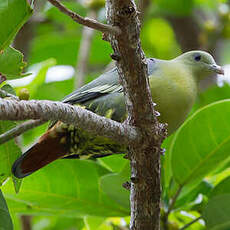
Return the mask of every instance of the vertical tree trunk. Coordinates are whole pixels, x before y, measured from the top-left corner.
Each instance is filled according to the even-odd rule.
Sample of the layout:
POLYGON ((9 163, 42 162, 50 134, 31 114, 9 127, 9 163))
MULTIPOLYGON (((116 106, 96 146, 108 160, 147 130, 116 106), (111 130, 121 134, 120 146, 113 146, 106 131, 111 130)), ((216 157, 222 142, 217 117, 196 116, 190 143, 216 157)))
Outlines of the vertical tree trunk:
POLYGON ((107 0, 107 16, 109 24, 115 26, 119 26, 122 31, 120 35, 110 35, 108 39, 111 43, 114 53, 112 57, 117 60, 117 65, 126 98, 126 105, 128 113, 128 124, 135 126, 140 130, 142 140, 138 143, 130 143, 129 148, 130 152, 129 157, 131 164, 131 192, 130 196, 131 206, 131 215, 130 230, 159 230, 160 226, 160 198, 161 194, 160 175, 160 156, 161 150, 160 146, 165 135, 165 131, 164 126, 158 123, 155 113, 148 82, 146 61, 145 56, 141 48, 139 36, 140 32, 140 24, 136 10, 135 4, 133 0, 107 0))

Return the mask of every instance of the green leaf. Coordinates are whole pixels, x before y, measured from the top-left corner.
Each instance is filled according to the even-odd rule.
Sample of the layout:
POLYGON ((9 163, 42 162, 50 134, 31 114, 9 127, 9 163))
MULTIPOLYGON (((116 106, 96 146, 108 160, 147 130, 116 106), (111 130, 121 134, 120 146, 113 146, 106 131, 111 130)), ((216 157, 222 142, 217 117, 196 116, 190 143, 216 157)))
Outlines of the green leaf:
POLYGON ((225 194, 223 195, 219 195, 214 197, 210 199, 203 213, 203 217, 206 223, 206 225, 208 230, 229 230, 230 228, 230 219, 229 215, 230 211, 230 194, 225 194))
POLYGON ((9 212, 6 201, 5 200, 1 191, 0 189, 0 230, 13 230, 13 226, 11 218, 9 212))
POLYGON ((16 34, 23 25, 25 23, 32 13, 32 10, 29 5, 27 0, 0 0, 0 23, 1 21, 0 25, 0 51, 4 49, 5 47, 9 46, 16 34))
POLYGON ((75 66, 78 52, 78 50, 80 43, 81 34, 72 34, 74 35, 55 33, 47 33, 42 36, 38 36, 33 39, 31 45, 30 55, 29 60, 30 60, 29 64, 35 64, 41 62, 46 59, 53 58, 57 59, 57 64, 60 65, 70 65, 75 66), (62 52, 59 51, 62 50, 62 52))
POLYGON ((226 205, 230 206, 230 176, 223 180, 218 184, 215 186, 210 195, 208 203, 204 210, 203 214, 208 226, 212 229, 221 229, 225 230, 229 229, 230 225, 229 210, 227 206, 226 208, 226 205))
POLYGON ((230 139, 230 124, 229 120, 230 112, 230 100, 224 100, 209 105, 199 110, 195 113, 186 121, 175 135, 172 146, 170 150, 171 164, 173 176, 178 183, 183 186, 194 186, 194 184, 198 184, 204 177, 229 159, 230 139))
MULTIPOLYGON (((174 230, 183 229, 184 226, 192 221, 193 221, 201 215, 195 212, 191 212, 187 213, 188 212, 175 211, 175 212, 170 213, 169 230, 174 230)), ((204 225, 199 222, 201 221, 198 221, 189 226, 190 227, 184 228, 187 230, 204 230, 204 225)))
POLYGON ((16 93, 14 89, 11 85, 7 84, 6 84, 2 87, 1 88, 1 89, 8 93, 15 95, 16 95, 16 93))
MULTIPOLYGON (((8 177, 12 176, 11 169, 13 162, 21 155, 21 151, 19 147, 15 144, 14 140, 11 140, 1 145, 0 150, 0 186, 8 177)), ((15 127, 15 122, 9 121, 0 121, 0 134, 1 134, 14 127, 15 127)), ((15 184, 17 180, 15 177, 15 184)), ((20 188, 15 188, 17 192, 17 190, 20 188)))
POLYGON ((98 160, 101 164, 103 166, 110 170, 110 171, 115 172, 119 172, 124 168, 127 163, 127 159, 124 159, 124 155, 122 154, 119 155, 115 154, 116 155, 112 155, 107 157, 99 158, 98 160))
POLYGON ((23 68, 24 68, 26 64, 27 63, 23 62, 23 57, 22 53, 11 47, 7 47, 1 54, 0 52, 0 73, 3 75, 9 80, 21 77, 22 75, 23 68))
POLYGON ((63 159, 54 162, 33 174, 23 180, 22 186, 19 194, 15 194, 10 183, 6 183, 3 187, 3 191, 8 203, 11 212, 30 214, 48 215, 52 214, 56 215, 72 217, 81 217, 86 215, 99 216, 103 217, 108 216, 126 216, 129 214, 127 210, 110 199, 104 194, 99 185, 100 177, 109 173, 110 172, 97 163, 92 161, 70 160, 63 159))
POLYGON ((94 230, 98 229, 98 228, 105 220, 105 218, 99 217, 85 217, 84 220, 85 225, 87 230, 94 230))
POLYGON ((124 207, 127 211, 128 213, 130 208, 129 195, 129 191, 122 186, 125 182, 129 181, 130 175, 130 170, 129 161, 120 173, 116 173, 108 174, 102 177, 100 182, 102 190, 113 200, 124 207))
POLYGON ((210 197, 213 197, 219 195, 226 194, 230 194, 230 176, 228 177, 223 180, 218 184, 216 185, 210 195, 210 197))
MULTIPOLYGON (((185 206, 190 207, 192 202, 194 202, 197 197, 201 194, 207 196, 210 194, 213 187, 211 184, 206 181, 202 181, 199 185, 197 185, 194 189, 189 192, 184 194, 182 192, 181 197, 180 195, 176 201, 174 209, 181 208, 185 208, 185 206)), ((193 205, 192 207, 194 207, 193 205)))

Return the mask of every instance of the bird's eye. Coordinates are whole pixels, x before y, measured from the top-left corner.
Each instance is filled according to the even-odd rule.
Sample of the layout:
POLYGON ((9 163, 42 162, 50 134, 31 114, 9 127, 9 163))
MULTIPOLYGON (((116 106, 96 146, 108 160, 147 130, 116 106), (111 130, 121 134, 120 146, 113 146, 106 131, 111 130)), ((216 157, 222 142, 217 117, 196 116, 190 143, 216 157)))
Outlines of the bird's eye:
POLYGON ((201 55, 200 54, 196 54, 194 57, 195 62, 196 61, 200 61, 201 59, 201 55))

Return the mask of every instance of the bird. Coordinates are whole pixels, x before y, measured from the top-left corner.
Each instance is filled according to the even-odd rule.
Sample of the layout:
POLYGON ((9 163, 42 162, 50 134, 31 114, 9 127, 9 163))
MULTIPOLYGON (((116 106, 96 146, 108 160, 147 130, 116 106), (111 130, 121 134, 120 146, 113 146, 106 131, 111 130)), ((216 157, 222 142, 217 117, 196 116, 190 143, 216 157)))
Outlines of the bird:
MULTIPOLYGON (((156 109, 160 114, 158 120, 162 123, 168 123, 168 135, 170 135, 178 129, 185 120, 194 105, 198 92, 198 86, 200 81, 213 74, 224 74, 224 70, 221 66, 217 65, 213 57, 207 52, 198 50, 194 50, 182 54, 174 59, 168 60, 163 60, 152 58, 147 58, 147 68, 151 93, 153 102, 156 103, 156 109)), ((14 163, 12 167, 12 173, 18 178, 23 178, 38 170, 57 159, 66 158, 93 159, 106 156, 113 154, 123 154, 127 153, 127 147, 107 138, 100 136, 96 136, 72 125, 68 125, 60 121, 57 121, 52 123, 48 129, 33 146, 18 158, 14 163)), ((64 98, 62 102, 80 106, 97 114, 119 122, 124 122, 127 117, 123 88, 119 80, 119 76, 117 68, 115 67, 89 83, 76 90, 64 98)))

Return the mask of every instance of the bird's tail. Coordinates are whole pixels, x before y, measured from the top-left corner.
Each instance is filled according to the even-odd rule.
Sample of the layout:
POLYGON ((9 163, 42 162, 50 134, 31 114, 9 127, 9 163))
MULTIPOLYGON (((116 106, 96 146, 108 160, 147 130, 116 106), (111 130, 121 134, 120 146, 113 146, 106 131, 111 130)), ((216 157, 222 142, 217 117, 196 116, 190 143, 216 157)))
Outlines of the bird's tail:
POLYGON ((27 151, 19 158, 15 161, 12 167, 12 173, 18 178, 22 178, 29 175, 34 172, 55 160, 61 158, 69 153, 69 148, 70 144, 68 143, 70 139, 68 137, 68 133, 64 127, 63 129, 59 122, 55 126, 48 130, 44 135, 40 137, 39 141, 27 151))

